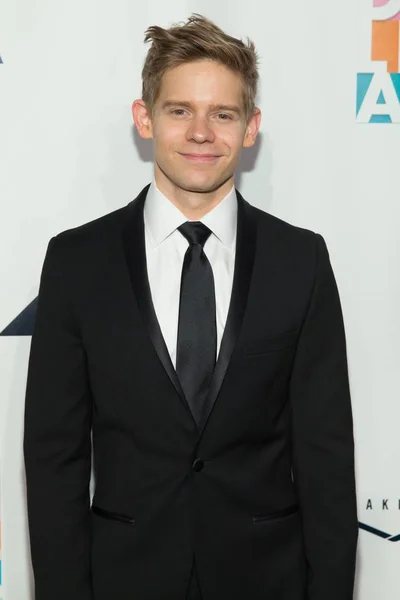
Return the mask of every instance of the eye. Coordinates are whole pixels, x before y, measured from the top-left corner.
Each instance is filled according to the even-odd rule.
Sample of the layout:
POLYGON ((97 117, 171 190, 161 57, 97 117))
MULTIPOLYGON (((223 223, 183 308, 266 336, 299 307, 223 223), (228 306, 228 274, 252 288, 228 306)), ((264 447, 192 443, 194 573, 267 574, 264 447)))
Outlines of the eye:
POLYGON ((230 115, 225 113, 220 113, 217 115, 218 119, 218 120, 222 120, 226 121, 231 120, 234 118, 230 115))
POLYGON ((179 108, 171 110, 171 114, 178 116, 182 116, 185 112, 185 110, 181 108, 179 108))

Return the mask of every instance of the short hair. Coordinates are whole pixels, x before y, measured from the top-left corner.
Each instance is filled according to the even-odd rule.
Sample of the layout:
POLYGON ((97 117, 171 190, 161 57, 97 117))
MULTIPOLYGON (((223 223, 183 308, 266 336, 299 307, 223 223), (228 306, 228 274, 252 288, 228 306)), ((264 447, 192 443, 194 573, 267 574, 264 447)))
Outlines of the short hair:
POLYGON ((156 26, 151 26, 146 30, 144 39, 145 43, 153 41, 147 54, 142 71, 142 98, 151 113, 160 92, 163 75, 169 70, 182 64, 202 60, 210 60, 220 63, 239 75, 243 82, 243 100, 246 119, 250 118, 254 110, 259 76, 258 71, 258 56, 256 52, 254 43, 247 37, 247 45, 242 41, 227 34, 210 20, 194 12, 188 19, 186 23, 174 25, 167 29, 156 26))

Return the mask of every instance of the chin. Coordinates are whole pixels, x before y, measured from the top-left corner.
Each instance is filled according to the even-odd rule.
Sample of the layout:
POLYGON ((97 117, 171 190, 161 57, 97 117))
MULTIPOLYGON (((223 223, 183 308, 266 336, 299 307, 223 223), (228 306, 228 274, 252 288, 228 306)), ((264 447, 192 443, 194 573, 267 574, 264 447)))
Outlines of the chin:
POLYGON ((188 192, 197 193, 209 193, 213 192, 223 185, 225 181, 200 181, 186 180, 186 181, 178 183, 178 186, 182 189, 188 192))
POLYGON ((188 185, 182 189, 186 190, 185 191, 193 193, 209 193, 214 191, 219 186, 213 187, 215 186, 204 186, 188 185))

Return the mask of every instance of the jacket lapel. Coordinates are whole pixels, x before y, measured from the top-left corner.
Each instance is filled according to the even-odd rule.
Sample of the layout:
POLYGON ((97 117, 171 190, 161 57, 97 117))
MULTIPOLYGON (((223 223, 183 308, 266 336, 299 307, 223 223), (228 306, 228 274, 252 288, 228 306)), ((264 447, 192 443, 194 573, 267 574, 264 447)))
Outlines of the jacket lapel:
POLYGON ((241 327, 247 302, 255 256, 257 225, 251 205, 244 200, 240 193, 236 190, 238 205, 238 214, 236 248, 233 285, 228 314, 217 362, 215 368, 211 382, 209 392, 204 409, 204 416, 199 428, 202 433, 209 418, 217 398, 229 364, 241 327))
MULTIPOLYGON (((240 330, 244 315, 251 280, 256 244, 256 233, 257 227, 251 205, 244 200, 240 193, 236 190, 238 205, 238 213, 235 264, 232 291, 227 319, 218 357, 204 409, 203 421, 197 424, 200 435, 203 431, 217 398, 229 364, 240 330)), ((127 215, 123 227, 123 246, 131 282, 138 307, 157 354, 180 398, 195 423, 194 418, 186 399, 172 362, 157 318, 152 300, 147 270, 143 210, 147 193, 150 186, 148 185, 142 191, 137 198, 127 206, 127 215)))
POLYGON ((138 197, 127 206, 127 215, 123 227, 123 244, 125 256, 132 285, 138 307, 157 354, 162 364, 184 405, 193 418, 192 414, 188 405, 172 362, 156 315, 152 299, 147 270, 143 209, 149 185, 142 190, 138 197))

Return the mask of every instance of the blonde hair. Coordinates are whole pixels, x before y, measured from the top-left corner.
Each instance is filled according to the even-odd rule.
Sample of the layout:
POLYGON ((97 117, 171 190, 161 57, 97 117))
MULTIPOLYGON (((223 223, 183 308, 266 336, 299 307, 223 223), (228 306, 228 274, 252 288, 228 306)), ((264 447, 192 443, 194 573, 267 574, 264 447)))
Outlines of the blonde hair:
POLYGON ((258 71, 258 58, 254 43, 247 38, 247 44, 227 34, 210 20, 194 12, 185 24, 176 24, 168 29, 164 29, 158 26, 151 26, 146 30, 144 39, 145 43, 153 41, 147 54, 142 72, 142 98, 152 113, 159 94, 163 75, 171 69, 185 63, 202 60, 210 60, 220 63, 239 75, 243 82, 243 100, 246 119, 248 120, 254 111, 259 76, 258 71))

